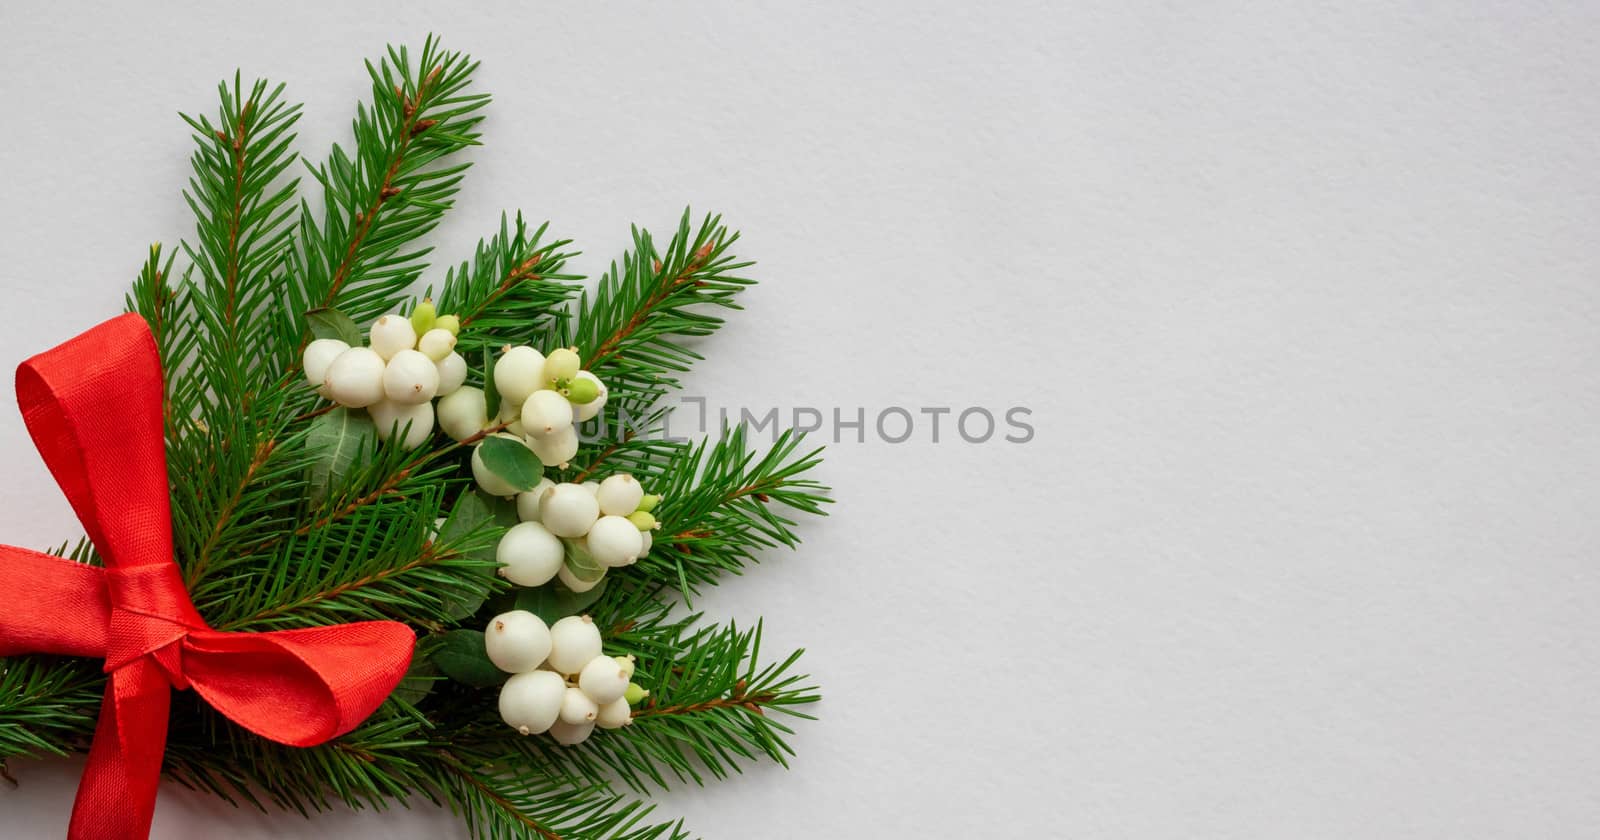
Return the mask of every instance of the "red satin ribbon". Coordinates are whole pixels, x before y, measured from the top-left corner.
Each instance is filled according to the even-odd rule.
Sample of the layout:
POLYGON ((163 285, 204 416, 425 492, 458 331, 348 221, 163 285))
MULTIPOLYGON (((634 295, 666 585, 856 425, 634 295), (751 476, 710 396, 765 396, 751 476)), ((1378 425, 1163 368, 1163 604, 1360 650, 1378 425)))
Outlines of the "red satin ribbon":
POLYGON ((209 628, 192 605, 173 557, 163 426, 163 379, 156 346, 142 318, 124 314, 22 364, 17 373, 17 396, 35 444, 106 564, 102 569, 19 548, 0 546, 0 564, 6 571, 6 605, 0 609, 0 654, 50 653, 103 658, 110 677, 69 831, 72 840, 144 839, 149 834, 166 737, 171 689, 192 689, 225 716, 260 736, 292 746, 310 747, 352 730, 381 704, 408 669, 415 636, 403 623, 381 621, 262 633, 219 632, 209 628))

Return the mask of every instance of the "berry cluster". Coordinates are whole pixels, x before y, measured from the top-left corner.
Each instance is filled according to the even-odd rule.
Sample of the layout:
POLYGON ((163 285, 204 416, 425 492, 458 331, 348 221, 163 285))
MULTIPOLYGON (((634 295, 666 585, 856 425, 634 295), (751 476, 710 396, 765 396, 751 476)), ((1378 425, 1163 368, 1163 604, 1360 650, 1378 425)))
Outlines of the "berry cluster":
POLYGON ((348 408, 365 408, 372 417, 379 439, 395 438, 406 448, 418 447, 430 437, 435 424, 434 397, 447 397, 461 390, 468 368, 463 357, 454 351, 460 326, 455 315, 438 316, 431 302, 423 300, 411 317, 384 315, 370 327, 368 347, 353 347, 338 338, 322 338, 308 343, 301 362, 308 382, 324 397, 348 408))
POLYGON ((649 693, 630 681, 634 671, 634 657, 610 657, 603 653, 600 631, 589 616, 568 616, 548 626, 532 612, 516 610, 495 616, 484 631, 487 656, 497 668, 512 674, 500 691, 499 708, 503 721, 525 736, 548 732, 559 744, 570 746, 583 742, 596 727, 613 730, 632 723, 631 706, 649 693))
POLYGON ((520 586, 540 586, 556 578, 574 592, 583 593, 597 585, 609 569, 632 564, 651 550, 653 530, 659 527, 652 512, 661 497, 645 495, 639 482, 628 474, 616 474, 600 482, 556 484, 545 478, 531 490, 517 495, 518 524, 507 530, 497 548, 500 575, 520 586))
MULTIPOLYGON (((607 402, 608 388, 593 374, 581 368, 581 358, 575 348, 558 348, 546 356, 530 346, 506 347, 493 367, 492 380, 500 399, 499 421, 506 425, 505 435, 524 441, 544 466, 565 467, 578 450, 579 440, 576 424, 597 416, 607 402)), ((455 440, 465 440, 490 426, 486 394, 470 385, 440 401, 440 427, 455 440)), ((493 494, 509 495, 515 490, 493 494)))

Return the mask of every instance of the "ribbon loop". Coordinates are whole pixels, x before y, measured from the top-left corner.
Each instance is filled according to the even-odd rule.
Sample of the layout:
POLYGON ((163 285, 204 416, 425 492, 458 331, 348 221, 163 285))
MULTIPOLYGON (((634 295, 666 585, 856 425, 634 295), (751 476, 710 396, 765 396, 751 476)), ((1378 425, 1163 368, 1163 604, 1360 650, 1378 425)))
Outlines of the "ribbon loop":
POLYGON ((124 314, 26 362, 17 372, 17 394, 30 435, 106 564, 102 569, 18 548, 0 546, 0 559, 14 576, 17 601, 0 614, 0 655, 36 652, 102 657, 110 677, 69 831, 70 840, 148 837, 165 742, 171 690, 193 688, 223 715, 256 734, 292 746, 313 746, 350 731, 380 706, 408 669, 416 638, 403 623, 380 621, 254 634, 212 631, 195 609, 173 558, 169 494, 164 446, 163 378, 155 342, 140 317, 124 314), (106 408, 115 405, 115 423, 106 408))

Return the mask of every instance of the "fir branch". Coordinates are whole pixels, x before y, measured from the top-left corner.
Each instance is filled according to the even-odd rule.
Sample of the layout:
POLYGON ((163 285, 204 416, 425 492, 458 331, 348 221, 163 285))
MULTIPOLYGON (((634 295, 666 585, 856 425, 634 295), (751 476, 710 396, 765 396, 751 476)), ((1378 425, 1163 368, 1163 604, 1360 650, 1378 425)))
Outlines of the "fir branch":
POLYGON ((645 823, 654 807, 613 794, 603 782, 575 784, 497 762, 495 755, 462 756, 460 747, 437 750, 438 764, 448 776, 444 788, 454 810, 465 818, 472 836, 484 840, 510 840, 535 836, 544 840, 684 840, 689 836, 680 823, 645 823))
POLYGON ((578 275, 563 272, 564 263, 576 253, 565 251, 570 240, 544 241, 548 222, 530 233, 520 213, 512 226, 504 214, 497 235, 479 242, 472 259, 448 270, 436 303, 440 311, 457 314, 462 324, 462 344, 457 349, 466 356, 485 347, 496 348, 508 344, 542 343, 541 339, 560 319, 562 306, 577 288, 578 275))
POLYGON ((578 346, 586 367, 607 384, 614 397, 607 410, 639 417, 666 392, 679 386, 677 377, 701 356, 683 344, 682 339, 711 335, 724 321, 707 309, 738 309, 736 294, 754 282, 735 273, 754 263, 737 259, 727 252, 738 237, 721 224, 720 216, 707 216, 697 231, 691 228, 687 209, 664 251, 658 250, 649 232, 633 228, 633 248, 603 276, 594 295, 584 295, 565 332, 563 344, 578 346))
POLYGON ((4 769, 6 760, 14 757, 46 754, 65 755, 68 750, 84 743, 94 730, 98 706, 104 693, 105 676, 93 661, 66 657, 30 655, 0 659, 0 769, 4 769))
POLYGON ((800 452, 803 436, 786 429, 759 459, 748 443, 745 425, 726 430, 720 441, 679 448, 657 472, 667 482, 654 491, 664 496, 655 516, 663 524, 654 541, 655 548, 629 572, 659 582, 676 584, 684 593, 694 593, 700 585, 712 583, 723 573, 740 573, 746 564, 756 561, 759 550, 777 546, 795 547, 799 541, 794 522, 783 510, 824 516, 822 506, 831 502, 826 485, 804 476, 820 462, 820 449, 800 452))

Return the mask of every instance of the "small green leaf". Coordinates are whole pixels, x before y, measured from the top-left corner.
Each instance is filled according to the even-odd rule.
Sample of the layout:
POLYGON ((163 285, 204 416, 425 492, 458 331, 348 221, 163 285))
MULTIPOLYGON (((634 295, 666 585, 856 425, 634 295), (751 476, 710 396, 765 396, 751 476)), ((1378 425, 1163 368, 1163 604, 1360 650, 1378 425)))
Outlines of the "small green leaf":
POLYGON ((596 581, 605 575, 606 568, 596 561, 581 540, 571 539, 562 539, 565 549, 565 560, 566 567, 577 579, 587 582, 596 581))
POLYGON ((532 489, 542 477, 543 467, 536 455, 521 441, 506 437, 490 436, 479 444, 481 457, 486 468, 520 492, 532 489))
POLYGON ((488 659, 485 646, 485 637, 483 631, 468 629, 458 629, 441 634, 439 647, 431 654, 431 660, 445 676, 452 680, 472 687, 485 688, 503 684, 508 675, 500 670, 488 659))
MULTIPOLYGON (((438 541, 448 547, 458 546, 465 542, 474 544, 471 548, 462 552, 463 556, 480 561, 484 564, 470 570, 469 574, 477 574, 490 579, 494 576, 498 536, 491 539, 473 539, 474 535, 483 530, 493 530, 498 534, 498 526, 505 524, 499 510, 488 499, 476 491, 469 490, 461 495, 449 516, 439 530, 438 541)), ((487 588, 484 594, 474 597, 464 595, 447 597, 444 604, 447 616, 459 620, 472 615, 480 608, 487 596, 487 588)), ((515 524, 516 519, 513 506, 511 524, 515 524)))
POLYGON ((331 489, 339 485, 362 451, 372 451, 376 437, 374 424, 365 413, 355 413, 340 406, 314 419, 307 432, 306 447, 316 457, 309 471, 308 494, 313 503, 325 500, 331 489))
POLYGON ((353 347, 360 346, 364 343, 361 330, 349 317, 337 309, 329 308, 319 308, 308 311, 306 315, 309 328, 315 339, 339 339, 353 347))
POLYGON ((499 409, 500 399, 493 376, 495 362, 493 350, 486 345, 483 350, 484 360, 484 391, 487 415, 492 419, 497 418, 499 409))
POLYGON ((522 589, 517 593, 515 608, 529 611, 538 616, 548 625, 566 617, 580 614, 599 599, 606 589, 607 581, 603 580, 582 594, 574 592, 559 582, 553 582, 539 587, 522 589))
POLYGON ((392 696, 413 707, 427 696, 441 676, 439 669, 429 657, 419 656, 414 658, 408 671, 392 692, 392 696))

